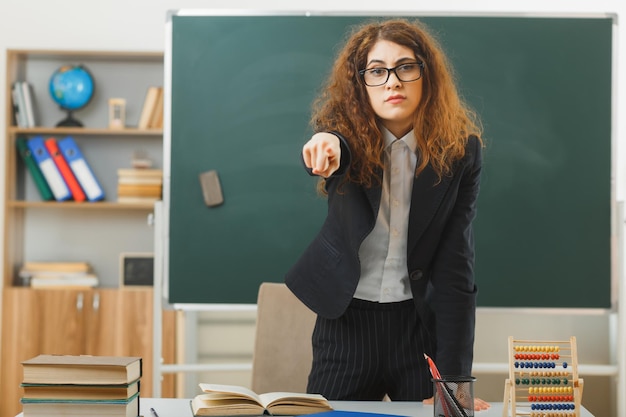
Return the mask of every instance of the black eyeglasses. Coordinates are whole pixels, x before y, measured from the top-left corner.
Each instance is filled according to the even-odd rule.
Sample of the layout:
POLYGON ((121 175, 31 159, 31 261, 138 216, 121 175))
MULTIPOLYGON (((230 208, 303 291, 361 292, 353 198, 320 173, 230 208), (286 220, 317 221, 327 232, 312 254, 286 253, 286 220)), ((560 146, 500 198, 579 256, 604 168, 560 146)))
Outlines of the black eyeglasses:
POLYGON ((387 83, 392 71, 400 81, 405 82, 415 81, 421 78, 423 73, 424 63, 422 62, 416 62, 414 63, 404 63, 392 68, 383 68, 379 67, 375 68, 359 70, 359 74, 361 75, 364 82, 367 86, 379 86, 387 83))

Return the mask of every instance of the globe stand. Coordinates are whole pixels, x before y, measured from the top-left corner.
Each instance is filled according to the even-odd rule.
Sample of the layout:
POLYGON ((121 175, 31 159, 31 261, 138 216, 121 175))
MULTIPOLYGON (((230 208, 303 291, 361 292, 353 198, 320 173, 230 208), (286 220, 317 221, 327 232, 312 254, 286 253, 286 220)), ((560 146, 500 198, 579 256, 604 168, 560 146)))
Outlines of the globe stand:
POLYGON ((78 120, 73 117, 72 111, 67 110, 67 117, 56 124, 56 127, 83 127, 83 124, 78 120))

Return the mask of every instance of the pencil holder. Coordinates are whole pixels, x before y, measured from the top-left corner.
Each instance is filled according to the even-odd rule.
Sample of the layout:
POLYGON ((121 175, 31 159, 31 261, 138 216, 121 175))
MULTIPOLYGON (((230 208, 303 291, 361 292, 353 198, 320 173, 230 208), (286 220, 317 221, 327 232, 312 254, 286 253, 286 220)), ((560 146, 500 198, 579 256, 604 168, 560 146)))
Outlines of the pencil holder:
POLYGON ((439 379, 433 378, 434 390, 434 417, 474 417, 474 402, 473 385, 476 378, 469 376, 444 376, 439 379))

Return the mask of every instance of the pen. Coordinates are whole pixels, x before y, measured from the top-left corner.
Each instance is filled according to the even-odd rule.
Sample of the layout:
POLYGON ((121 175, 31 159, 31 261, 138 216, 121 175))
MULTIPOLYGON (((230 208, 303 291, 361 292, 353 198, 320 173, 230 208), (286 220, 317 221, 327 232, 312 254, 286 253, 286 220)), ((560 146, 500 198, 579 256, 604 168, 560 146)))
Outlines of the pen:
POLYGON ((151 407, 150 410, 153 417, 159 417, 159 416, 155 409, 151 407))

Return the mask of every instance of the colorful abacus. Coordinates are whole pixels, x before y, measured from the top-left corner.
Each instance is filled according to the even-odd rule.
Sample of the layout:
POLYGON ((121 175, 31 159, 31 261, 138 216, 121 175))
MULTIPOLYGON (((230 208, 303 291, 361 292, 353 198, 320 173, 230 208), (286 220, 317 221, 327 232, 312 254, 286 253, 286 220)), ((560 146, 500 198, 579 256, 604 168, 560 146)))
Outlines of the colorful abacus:
POLYGON ((540 341, 518 340, 509 337, 509 377, 506 381, 505 385, 503 417, 527 416, 532 417, 579 417, 582 397, 583 380, 578 378, 577 365, 576 340, 574 336, 568 341, 540 341))

